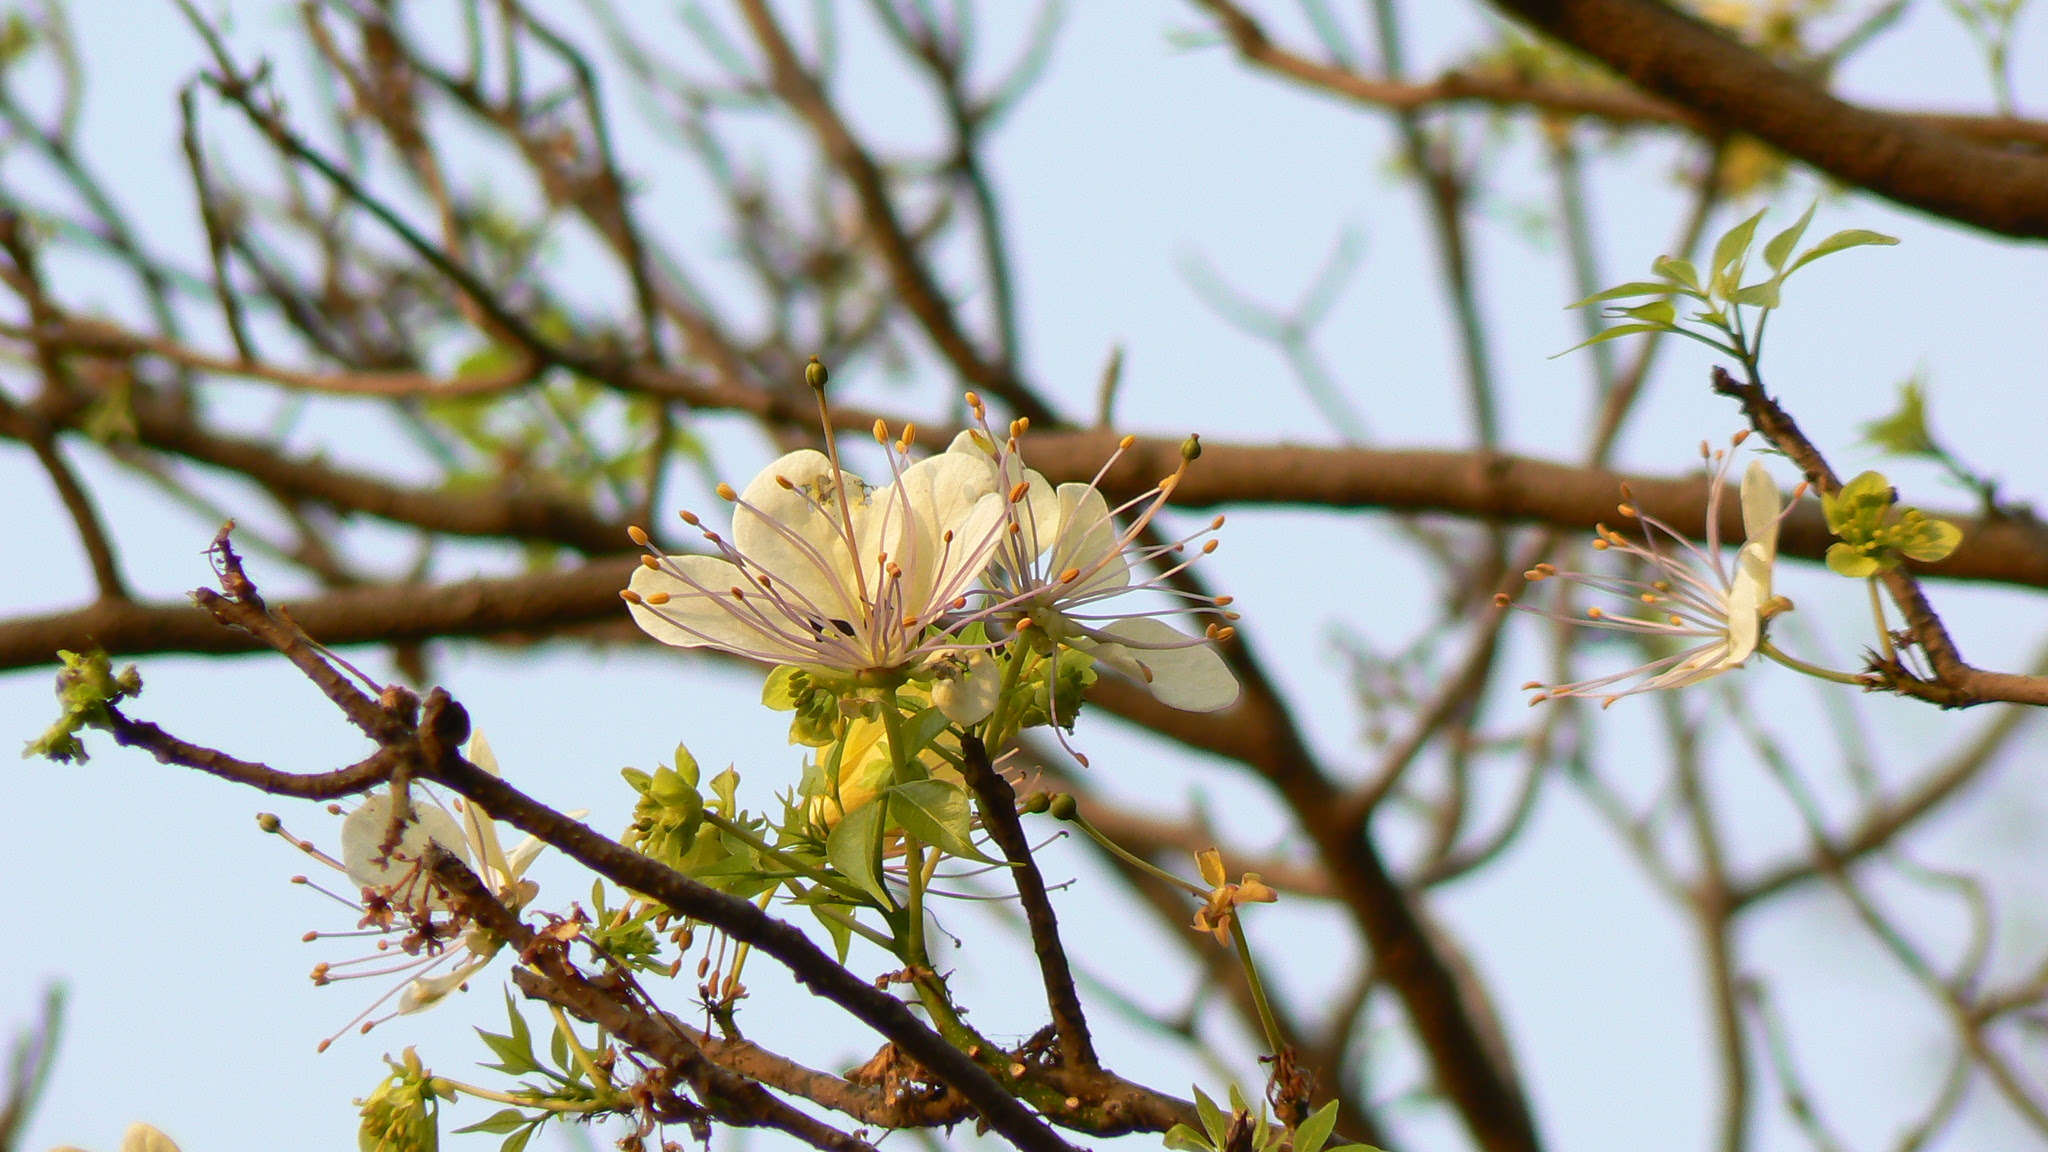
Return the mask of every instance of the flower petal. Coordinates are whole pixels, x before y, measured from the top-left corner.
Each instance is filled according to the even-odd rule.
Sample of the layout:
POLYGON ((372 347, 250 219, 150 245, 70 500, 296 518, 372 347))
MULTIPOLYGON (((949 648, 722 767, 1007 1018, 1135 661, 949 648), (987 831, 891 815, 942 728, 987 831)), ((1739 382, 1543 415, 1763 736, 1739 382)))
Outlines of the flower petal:
POLYGON ((746 577, 736 565, 715 557, 692 555, 667 556, 662 569, 636 568, 628 586, 645 601, 650 596, 667 595, 667 602, 658 606, 642 603, 628 605, 636 624, 659 642, 680 647, 715 647, 780 663, 803 664, 817 660, 818 650, 795 633, 800 624, 783 616, 770 601, 780 592, 758 591, 763 603, 758 608, 733 598, 728 589, 747 585, 746 577))
MULTIPOLYGON (((1775 559, 1779 527, 1783 506, 1777 483, 1758 461, 1751 460, 1740 484, 1746 546, 1757 548, 1766 567, 1775 559)), ((1764 597, 1768 600, 1768 580, 1764 597)))
POLYGON ((843 481, 851 506, 843 510, 845 518, 858 524, 867 498, 867 484, 856 474, 836 470, 826 455, 807 449, 787 454, 766 466, 747 486, 733 515, 733 547, 751 563, 827 619, 856 620, 860 603, 842 514, 840 488, 843 481), (780 481, 787 479, 793 487, 784 489, 780 481))
POLYGON ((1237 680, 1213 644, 1187 635, 1158 620, 1146 616, 1122 619, 1096 631, 1097 636, 1114 637, 1128 643, 1097 642, 1089 648, 1091 655, 1129 674, 1134 664, 1149 672, 1149 678, 1140 673, 1153 695, 1163 703, 1185 711, 1217 712, 1235 703, 1241 690, 1237 680))
POLYGON ((180 1152, 179 1147, 165 1134, 149 1124, 138 1122, 130 1125, 125 1131, 121 1146, 122 1152, 180 1152))
MULTIPOLYGON (((387 791, 371 794, 345 818, 341 834, 342 859, 350 880, 360 887, 382 889, 423 886, 417 866, 430 842, 458 856, 467 865, 473 864, 461 827, 449 813, 416 792, 411 795, 412 814, 389 858, 382 857, 381 848, 389 828, 393 799, 387 791)), ((431 908, 442 909, 448 906, 442 897, 429 895, 426 902, 431 908)))
POLYGON ((1091 484, 1067 483, 1057 487, 1059 517, 1051 559, 1047 568, 1053 579, 1070 569, 1079 569, 1082 574, 1074 586, 1060 589, 1061 598, 1069 600, 1077 596, 1121 590, 1129 585, 1129 565, 1122 554, 1120 533, 1102 493, 1091 484))

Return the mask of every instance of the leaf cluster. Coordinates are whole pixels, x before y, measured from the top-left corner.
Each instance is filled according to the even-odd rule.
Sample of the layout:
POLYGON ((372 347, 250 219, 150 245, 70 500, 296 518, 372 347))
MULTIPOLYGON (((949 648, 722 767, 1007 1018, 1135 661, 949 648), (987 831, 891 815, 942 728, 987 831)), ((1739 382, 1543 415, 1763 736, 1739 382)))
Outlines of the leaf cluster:
MULTIPOLYGON (((1334 1099, 1303 1120, 1290 1135, 1269 1123, 1263 1099, 1254 1113, 1234 1083, 1229 1089, 1231 1111, 1226 1113, 1197 1086, 1193 1090, 1197 1111, 1204 1129, 1199 1131, 1185 1124, 1176 1124, 1165 1134, 1164 1147, 1175 1152, 1237 1152, 1248 1148, 1252 1152, 1277 1152, 1284 1147, 1294 1152, 1324 1152, 1335 1127, 1339 1106, 1334 1099)), ((1372 1146, 1360 1144, 1328 1145, 1328 1152, 1381 1152, 1372 1146)))

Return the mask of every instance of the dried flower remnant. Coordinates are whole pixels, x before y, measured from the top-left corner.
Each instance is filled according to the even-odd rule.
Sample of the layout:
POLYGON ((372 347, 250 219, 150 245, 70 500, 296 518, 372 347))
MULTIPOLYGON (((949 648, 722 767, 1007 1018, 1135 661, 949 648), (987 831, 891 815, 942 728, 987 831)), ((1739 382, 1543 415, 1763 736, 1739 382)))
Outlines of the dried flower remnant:
POLYGON ((1228 882, 1219 849, 1208 847, 1197 854, 1198 866, 1204 882, 1210 886, 1204 906, 1196 911, 1190 927, 1196 930, 1211 933, 1220 944, 1230 945, 1232 925, 1240 905, 1253 902, 1276 902, 1279 896, 1272 888, 1264 884, 1257 873, 1246 872, 1238 883, 1228 882))
MULTIPOLYGON (((1792 608, 1790 601, 1772 593, 1772 573, 1780 524, 1791 504, 1781 500, 1778 486, 1759 462, 1750 462, 1739 487, 1745 536, 1731 567, 1724 563, 1719 532, 1720 506, 1735 448, 1748 436, 1746 432, 1733 437, 1729 450, 1700 449, 1710 466, 1705 548, 1625 501, 1619 511, 1644 525, 1641 545, 1602 525, 1596 528, 1595 550, 1618 552, 1648 567, 1649 580, 1617 575, 1562 571, 1545 562, 1524 575, 1533 583, 1553 579, 1621 597, 1631 605, 1627 612, 1589 606, 1583 616, 1538 612, 1576 624, 1677 640, 1698 639, 1705 642, 1620 672, 1570 684, 1546 685, 1532 681, 1532 704, 1560 697, 1599 698, 1604 707, 1629 694, 1690 686, 1741 665, 1760 649, 1765 621, 1792 608), (1609 689, 1636 676, 1644 679, 1617 692, 1609 689)), ((1803 483, 1793 494, 1793 503, 1805 489, 1803 483)))
POLYGON ((1201 449, 1197 437, 1187 440, 1179 469, 1146 492, 1113 508, 1100 490, 1101 480, 1136 441, 1127 435, 1090 482, 1053 485, 1025 464, 1019 447, 1029 421, 1017 420, 1001 438, 988 427, 986 409, 972 392, 967 398, 980 426, 956 436, 946 455, 978 460, 993 472, 1007 522, 990 570, 984 612, 1011 615, 1020 630, 1034 630, 1052 644, 1074 648, 1144 684, 1162 702, 1182 710, 1208 712, 1228 708, 1239 697, 1239 683, 1214 645, 1233 636, 1231 598, 1194 595, 1174 587, 1170 579, 1218 546, 1210 537, 1190 556, 1187 548, 1221 528, 1221 515, 1190 535, 1151 546, 1140 541, 1201 449), (1175 603, 1157 610, 1132 610, 1108 603, 1131 592, 1159 592, 1175 603), (1201 637, 1187 635, 1160 618, 1194 611, 1216 617, 1201 637), (1134 583, 1131 570, 1165 559, 1164 570, 1134 583))

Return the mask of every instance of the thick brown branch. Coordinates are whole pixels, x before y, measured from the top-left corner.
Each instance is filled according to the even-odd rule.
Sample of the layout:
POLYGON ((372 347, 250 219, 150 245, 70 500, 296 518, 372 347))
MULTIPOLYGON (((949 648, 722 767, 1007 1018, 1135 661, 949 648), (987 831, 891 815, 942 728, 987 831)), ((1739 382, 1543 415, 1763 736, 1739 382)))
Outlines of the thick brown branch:
POLYGON ((1532 28, 1595 57, 1652 95, 1663 97, 1710 120, 1753 135, 1841 181, 1914 208, 1997 233, 2026 238, 2048 237, 2048 157, 1989 147, 1926 124, 1848 104, 1674 6, 1643 0, 1492 0, 1495 6, 1532 28))
MULTIPOLYGON (((1620 85, 1568 84, 1451 69, 1429 82, 1413 83, 1368 76, 1300 54, 1273 41, 1261 24, 1241 7, 1226 0, 1192 0, 1211 13, 1242 59, 1256 67, 1355 103, 1397 112, 1466 105, 1535 112, 1554 117, 1590 118, 1615 126, 1675 127, 1710 136, 1721 131, 1711 119, 1685 107, 1620 85)), ((1888 115, 1986 144, 2015 143, 2048 147, 2048 122, 2014 118, 1898 110, 1888 115)))

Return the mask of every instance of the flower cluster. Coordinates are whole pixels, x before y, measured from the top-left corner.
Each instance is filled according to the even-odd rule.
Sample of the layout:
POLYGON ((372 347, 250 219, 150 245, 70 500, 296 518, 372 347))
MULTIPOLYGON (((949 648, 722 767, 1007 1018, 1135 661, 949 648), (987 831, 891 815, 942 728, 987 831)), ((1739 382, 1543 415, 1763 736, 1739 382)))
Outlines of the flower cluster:
MULTIPOLYGON (((794 451, 772 462, 740 492, 721 484, 718 494, 734 505, 730 540, 686 510, 681 516, 709 544, 708 552, 665 554, 637 527, 631 536, 648 551, 623 594, 639 627, 668 645, 714 649, 857 684, 913 677, 932 683, 932 700, 956 723, 975 724, 997 709, 1006 665, 1024 647, 1045 655, 1068 649, 1144 683, 1161 702, 1185 710, 1216 711, 1236 702, 1238 683, 1214 645, 1231 637, 1229 598, 1190 595, 1171 582, 1190 562, 1189 545, 1202 541, 1196 555, 1214 551, 1221 516, 1190 537, 1156 542, 1150 529, 1199 447, 1191 437, 1178 470, 1135 499, 1112 506, 1100 488, 1102 477, 1135 443, 1127 436, 1092 482, 1054 485, 1024 464, 1019 444, 1029 421, 1017 420, 1002 437, 991 431, 982 401, 967 395, 978 426, 958 435, 945 450, 913 461, 914 425, 895 436, 878 420, 874 431, 889 460, 890 482, 876 488, 840 464, 836 449, 794 451), (1161 618, 1192 612, 1216 617, 1202 636, 1189 636, 1161 618), (1108 602, 1140 590, 1165 594, 1171 606, 1121 608, 1108 602)), ((812 374, 822 407, 822 370, 812 374)), ((1047 706, 1050 722, 1072 724, 1047 706)))

